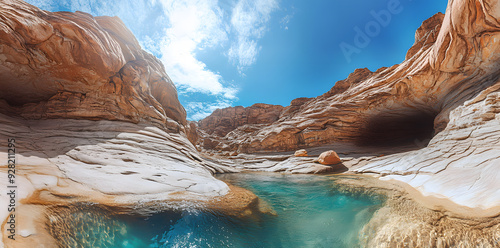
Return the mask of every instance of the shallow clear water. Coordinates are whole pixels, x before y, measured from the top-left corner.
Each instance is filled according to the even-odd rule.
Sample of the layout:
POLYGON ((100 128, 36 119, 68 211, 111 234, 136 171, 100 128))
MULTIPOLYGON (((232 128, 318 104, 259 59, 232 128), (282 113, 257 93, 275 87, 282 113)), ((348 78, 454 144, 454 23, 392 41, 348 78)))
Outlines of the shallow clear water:
POLYGON ((149 217, 117 216, 112 217, 101 215, 90 210, 72 214, 85 217, 72 222, 77 234, 73 236, 71 241, 90 247, 238 247, 356 247, 361 230, 382 203, 381 197, 341 193, 334 184, 335 176, 256 174, 225 174, 219 178, 250 190, 268 203, 277 212, 276 216, 264 214, 250 218, 240 219, 221 215, 217 213, 195 210, 186 210, 182 212, 169 212, 159 213, 149 217))

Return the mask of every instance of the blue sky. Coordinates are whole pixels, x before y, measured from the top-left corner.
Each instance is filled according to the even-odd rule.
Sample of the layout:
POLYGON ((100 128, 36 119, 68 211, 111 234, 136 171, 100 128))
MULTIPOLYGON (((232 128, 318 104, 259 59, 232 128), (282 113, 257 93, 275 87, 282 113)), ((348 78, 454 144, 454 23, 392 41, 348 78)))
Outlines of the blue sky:
POLYGON ((336 81, 344 79, 357 68, 366 67, 373 71, 382 66, 391 66, 403 61, 406 53, 413 43, 415 31, 423 21, 438 12, 446 12, 447 0, 328 0, 143 0, 26 0, 32 4, 48 11, 82 11, 97 15, 119 16, 130 29, 144 48, 162 60, 169 75, 177 86, 180 100, 187 112, 189 120, 199 120, 218 108, 241 105, 249 106, 255 103, 279 104, 285 106, 297 97, 315 97, 328 91, 336 81))

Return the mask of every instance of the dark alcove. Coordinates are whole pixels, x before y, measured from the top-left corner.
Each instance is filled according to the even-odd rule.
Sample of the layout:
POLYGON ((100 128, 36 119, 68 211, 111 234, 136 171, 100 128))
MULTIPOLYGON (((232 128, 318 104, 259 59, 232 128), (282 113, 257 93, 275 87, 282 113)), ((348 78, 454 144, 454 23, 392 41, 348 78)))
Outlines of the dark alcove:
POLYGON ((412 145, 425 148, 434 134, 434 120, 437 114, 433 112, 421 111, 407 111, 395 110, 393 111, 383 112, 369 117, 363 127, 361 128, 359 137, 356 143, 361 146, 405 146, 412 145))

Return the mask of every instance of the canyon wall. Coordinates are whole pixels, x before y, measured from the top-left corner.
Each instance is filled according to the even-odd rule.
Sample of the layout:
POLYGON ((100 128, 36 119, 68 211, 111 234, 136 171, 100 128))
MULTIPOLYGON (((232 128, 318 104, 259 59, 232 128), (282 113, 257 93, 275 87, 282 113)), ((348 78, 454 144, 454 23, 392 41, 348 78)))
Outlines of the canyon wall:
MULTIPOLYGON (((498 165, 500 161, 500 96, 500 3, 492 0, 450 0, 446 14, 439 13, 424 22, 415 35, 415 42, 401 64, 371 72, 367 69, 357 69, 347 79, 337 82, 330 91, 318 97, 294 99, 288 107, 260 104, 248 108, 236 107, 216 111, 198 124, 186 121, 186 114, 178 99, 175 87, 158 59, 141 49, 136 39, 117 17, 96 17, 80 12, 47 12, 18 0, 0 1, 0 139, 16 139, 17 184, 24 189, 19 196, 21 207, 84 202, 95 202, 110 205, 129 205, 136 208, 185 206, 186 202, 226 195, 230 190, 229 186, 213 177, 216 172, 236 172, 242 170, 276 171, 294 173, 314 173, 327 171, 332 167, 320 165, 311 157, 291 158, 289 153, 261 156, 244 153, 285 152, 305 148, 313 155, 324 146, 348 147, 351 151, 371 149, 369 155, 339 151, 344 168, 355 173, 375 174, 384 180, 404 181, 424 194, 446 198, 468 208, 491 208, 500 205, 498 165), (209 152, 225 151, 237 158, 231 160, 215 156, 208 159, 200 154, 194 144, 209 152), (399 147, 413 146, 411 151, 399 152, 399 147)), ((35 229, 22 229, 29 238, 37 237, 35 229)), ((0 151, 0 161, 8 161, 7 151, 0 151)), ((2 177, 7 178, 7 165, 3 164, 2 177)), ((5 209, 0 212, 0 219, 5 219, 8 214, 5 209)), ((5 188, 6 181, 0 181, 0 186, 5 188)))
MULTIPOLYGON (((143 50, 133 35, 118 17, 94 17, 84 12, 50 12, 41 10, 20 0, 0 0, 0 137, 2 141, 12 140, 15 150, 16 167, 14 184, 20 189, 17 195, 16 213, 18 226, 15 246, 29 246, 22 242, 54 247, 54 241, 47 240, 50 235, 45 233, 45 223, 39 228, 34 228, 43 216, 44 207, 89 202, 129 208, 137 211, 151 209, 158 210, 209 202, 215 198, 224 196, 230 192, 229 186, 213 177, 214 172, 237 171, 203 159, 191 142, 197 141, 196 125, 186 121, 186 112, 178 100, 176 88, 166 73, 160 60, 143 50)), ((1 176, 7 179, 7 163, 11 157, 4 148, 0 153, 2 163, 1 176)), ((6 247, 14 246, 7 233, 7 228, 2 227, 6 247)), ((6 207, 0 211, 0 219, 5 221, 9 214, 6 207)), ((2 195, 0 203, 7 207, 9 198, 2 195)), ((0 186, 7 189, 7 181, 1 179, 0 186)))
POLYGON ((428 140, 446 128, 451 111, 476 96, 483 90, 497 83, 500 75, 499 4, 495 1, 456 0, 450 1, 446 15, 439 13, 426 20, 416 32, 414 45, 409 49, 405 60, 400 64, 372 72, 367 69, 358 69, 345 80, 337 82, 330 91, 313 99, 301 100, 299 106, 292 105, 286 108, 295 111, 283 112, 278 120, 269 125, 257 128, 246 127, 244 132, 236 129, 221 138, 217 138, 215 150, 223 149, 249 153, 258 152, 289 151, 339 142, 353 143, 362 146, 395 146, 407 143, 421 143, 428 140))
POLYGON ((136 122, 144 120, 160 126, 167 125, 174 129, 180 127, 174 123, 186 124, 186 112, 178 100, 176 88, 166 73, 162 64, 156 57, 142 50, 137 40, 118 17, 94 17, 84 12, 46 12, 21 1, 7 0, 0 5, 0 90, 1 108, 3 113, 19 115, 27 119, 67 118, 97 120, 120 120, 136 122))
POLYGON ((241 106, 231 107, 216 110, 209 116, 200 121, 199 122, 199 127, 209 134, 221 137, 241 126, 249 124, 270 124, 278 120, 283 107, 279 105, 261 104, 255 104, 246 108, 241 106))
POLYGON ((302 99, 283 110, 278 120, 262 127, 249 125, 233 130, 223 137, 208 136, 214 146, 213 150, 235 151, 254 154, 247 157, 239 156, 232 159, 235 165, 246 170, 269 171, 280 171, 292 173, 313 173, 329 171, 329 167, 319 167, 314 158, 274 157, 276 161, 264 160, 261 152, 289 152, 304 148, 311 154, 317 156, 322 150, 335 149, 344 161, 341 165, 352 173, 372 174, 383 180, 405 182, 425 196, 434 196, 440 199, 448 199, 469 211, 474 208, 484 215, 497 216, 500 204, 499 183, 500 145, 500 2, 491 0, 450 0, 445 14, 439 13, 426 20, 416 32, 414 45, 408 50, 405 61, 400 64, 372 72, 367 69, 357 69, 347 79, 337 82, 329 92, 312 99, 302 99), (246 157, 245 163, 239 160, 246 157))

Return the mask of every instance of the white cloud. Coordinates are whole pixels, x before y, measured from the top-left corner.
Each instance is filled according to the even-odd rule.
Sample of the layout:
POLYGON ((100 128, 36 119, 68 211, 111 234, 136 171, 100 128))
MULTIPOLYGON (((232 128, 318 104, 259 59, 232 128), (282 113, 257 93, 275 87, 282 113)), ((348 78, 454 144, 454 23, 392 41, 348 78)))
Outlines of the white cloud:
POLYGON ((256 57, 261 48, 262 47, 257 47, 257 42, 254 40, 242 39, 233 45, 232 45, 228 52, 229 57, 234 60, 238 60, 238 68, 241 73, 246 67, 251 65, 256 62, 256 57))
POLYGON ((266 25, 270 18, 271 13, 278 7, 277 0, 239 0, 236 4, 232 11, 231 22, 232 27, 237 34, 237 39, 231 46, 228 52, 229 58, 236 63, 240 72, 249 66, 255 63, 257 55, 261 48, 257 43, 258 39, 262 38, 266 30, 266 25))
POLYGON ((234 87, 228 86, 223 84, 223 80, 221 75, 208 69, 204 63, 196 58, 196 53, 198 50, 216 46, 228 40, 228 37, 223 24, 223 12, 218 6, 216 0, 160 0, 165 11, 168 27, 165 31, 165 35, 161 43, 160 53, 167 72, 179 89, 181 93, 192 92, 200 92, 213 95, 220 95, 226 98, 234 99, 237 91, 234 87))
POLYGON ((281 19, 280 24, 282 25, 280 25, 283 29, 287 30, 289 29, 288 25, 290 21, 294 15, 296 13, 292 12, 291 14, 288 14, 281 19))
POLYGON ((238 90, 234 83, 225 81, 220 73, 209 69, 205 63, 197 58, 197 53, 202 50, 212 48, 227 51, 226 55, 243 76, 242 71, 255 63, 261 47, 258 43, 267 30, 267 26, 272 12, 278 8, 277 0, 231 0, 224 2, 217 0, 110 0, 106 1, 96 0, 60 0, 56 3, 52 0, 26 0, 38 6, 51 11, 56 11, 62 8, 74 11, 78 10, 97 15, 119 16, 123 20, 136 36, 142 47, 160 58, 164 64, 167 73, 176 85, 181 96, 188 101, 186 108, 192 119, 199 119, 209 114, 215 109, 231 106, 237 99, 238 90), (212 99, 200 105, 192 105, 192 102, 200 102, 195 97, 199 93, 209 95, 203 99, 212 99))

